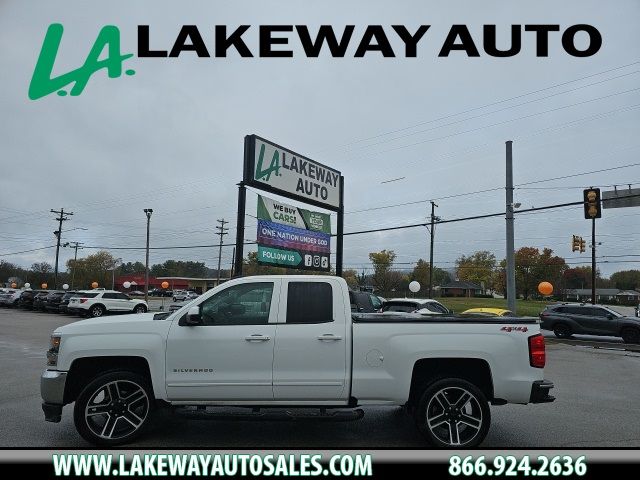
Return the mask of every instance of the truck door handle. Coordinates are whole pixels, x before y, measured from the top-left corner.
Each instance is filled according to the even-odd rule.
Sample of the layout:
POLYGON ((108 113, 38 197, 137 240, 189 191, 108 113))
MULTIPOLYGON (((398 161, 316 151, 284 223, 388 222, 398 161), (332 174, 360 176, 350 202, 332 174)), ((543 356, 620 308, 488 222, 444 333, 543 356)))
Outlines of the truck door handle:
POLYGON ((245 340, 249 342, 255 342, 257 341, 262 342, 269 341, 271 337, 258 334, 253 334, 253 335, 245 337, 245 340))
POLYGON ((325 334, 317 337, 318 340, 323 341, 337 341, 342 340, 342 337, 331 334, 325 334))

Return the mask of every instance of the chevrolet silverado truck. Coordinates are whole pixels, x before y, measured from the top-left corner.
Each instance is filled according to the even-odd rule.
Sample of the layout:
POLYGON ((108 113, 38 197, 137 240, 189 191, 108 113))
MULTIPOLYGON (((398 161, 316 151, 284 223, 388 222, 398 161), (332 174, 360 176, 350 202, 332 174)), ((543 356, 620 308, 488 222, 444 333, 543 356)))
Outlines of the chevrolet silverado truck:
POLYGON ((428 316, 412 313, 352 313, 348 287, 343 278, 326 276, 258 276, 233 279, 213 289, 174 312, 161 314, 146 313, 80 321, 55 329, 47 356, 48 367, 41 376, 42 407, 47 421, 60 423, 63 407, 74 402, 73 417, 78 433, 86 440, 97 445, 115 445, 130 442, 142 433, 158 407, 169 407, 179 412, 214 415, 226 406, 247 406, 251 414, 264 415, 284 409, 288 415, 307 415, 310 408, 319 419, 362 417, 362 406, 404 406, 428 442, 435 447, 465 448, 479 445, 489 430, 491 414, 489 405, 541 403, 555 400, 549 393, 554 384, 544 379, 545 346, 537 318, 428 316))

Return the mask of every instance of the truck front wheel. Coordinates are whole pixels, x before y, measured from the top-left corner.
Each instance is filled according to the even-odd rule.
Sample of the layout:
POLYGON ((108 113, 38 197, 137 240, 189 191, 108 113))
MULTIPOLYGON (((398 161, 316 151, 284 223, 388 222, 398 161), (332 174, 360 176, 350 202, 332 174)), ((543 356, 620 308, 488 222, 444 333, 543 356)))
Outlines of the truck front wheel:
POLYGON ((74 422, 77 430, 83 438, 93 444, 108 446, 128 443, 140 435, 149 422, 154 406, 152 391, 146 379, 138 374, 126 371, 117 371, 104 374, 91 381, 81 392, 76 400, 74 410, 74 422))
POLYGON ((488 401, 480 389, 473 384, 465 380, 456 378, 450 378, 437 381, 428 386, 423 393, 415 411, 415 419, 418 428, 432 446, 443 448, 466 448, 478 446, 487 435, 490 423, 490 410, 488 401))

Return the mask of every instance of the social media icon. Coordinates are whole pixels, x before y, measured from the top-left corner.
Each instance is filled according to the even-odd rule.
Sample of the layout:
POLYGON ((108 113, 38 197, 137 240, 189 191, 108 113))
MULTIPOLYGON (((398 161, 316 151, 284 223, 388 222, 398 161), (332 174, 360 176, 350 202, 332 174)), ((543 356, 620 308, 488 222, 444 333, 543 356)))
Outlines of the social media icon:
POLYGON ((329 264, 329 258, 327 257, 322 257, 321 262, 321 267, 324 268, 328 268, 329 264))
POLYGON ((309 267, 312 266, 312 255, 305 255, 304 258, 304 262, 305 266, 309 267))
POLYGON ((319 267, 320 265, 320 257, 316 255, 313 258, 313 266, 315 267, 319 267))

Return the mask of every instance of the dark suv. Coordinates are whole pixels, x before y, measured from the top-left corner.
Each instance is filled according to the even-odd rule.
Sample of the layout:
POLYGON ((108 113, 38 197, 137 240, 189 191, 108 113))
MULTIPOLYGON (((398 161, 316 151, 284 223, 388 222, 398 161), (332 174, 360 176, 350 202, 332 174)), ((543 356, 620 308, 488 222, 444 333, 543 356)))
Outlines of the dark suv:
POLYGON ((581 334, 622 337, 625 343, 640 343, 640 319, 633 317, 624 316, 613 310, 600 305, 578 304, 560 304, 548 306, 540 315, 541 328, 553 331, 558 338, 567 338, 574 334, 581 334))

